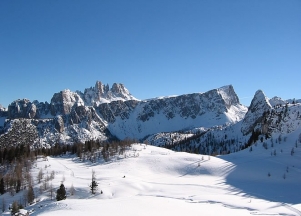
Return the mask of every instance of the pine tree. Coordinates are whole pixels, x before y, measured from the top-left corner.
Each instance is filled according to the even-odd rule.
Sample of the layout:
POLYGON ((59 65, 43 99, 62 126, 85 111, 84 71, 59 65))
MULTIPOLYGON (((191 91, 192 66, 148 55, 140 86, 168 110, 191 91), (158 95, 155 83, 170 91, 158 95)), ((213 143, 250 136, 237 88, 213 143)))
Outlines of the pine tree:
POLYGON ((27 199, 29 204, 30 202, 30 204, 34 202, 35 196, 34 191, 32 186, 30 184, 27 194, 27 199))
POLYGON ((95 194, 97 190, 98 184, 96 181, 96 175, 94 170, 92 170, 92 179, 91 183, 90 188, 92 194, 95 194))
POLYGON ((3 178, 1 178, 0 183, 0 193, 1 195, 5 193, 5 187, 3 178))
POLYGON ((59 189, 57 191, 56 200, 58 201, 66 199, 66 190, 64 184, 61 184, 59 189))
POLYGON ((16 189, 16 193, 20 192, 21 188, 21 181, 19 178, 17 181, 16 189))
POLYGON ((3 196, 2 198, 2 207, 1 205, 2 209, 2 211, 3 213, 6 209, 6 202, 3 196))
POLYGON ((12 204, 11 215, 15 215, 18 211, 19 213, 19 206, 17 201, 14 201, 12 204))

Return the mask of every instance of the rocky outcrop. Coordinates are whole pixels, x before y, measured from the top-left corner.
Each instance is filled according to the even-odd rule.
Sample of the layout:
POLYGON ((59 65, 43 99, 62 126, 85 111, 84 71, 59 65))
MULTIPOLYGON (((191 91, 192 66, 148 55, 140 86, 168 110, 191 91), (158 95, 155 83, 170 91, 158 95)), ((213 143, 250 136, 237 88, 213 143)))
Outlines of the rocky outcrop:
POLYGON ((103 103, 109 103, 113 101, 117 101, 122 100, 120 101, 134 100, 138 100, 133 96, 131 95, 129 91, 125 88, 123 84, 119 84, 115 83, 113 84, 111 90, 108 84, 106 85, 102 84, 100 81, 96 81, 95 87, 91 87, 84 90, 84 93, 77 91, 77 94, 80 95, 83 100, 84 101, 86 106, 97 106, 103 103))
POLYGON ((8 115, 7 111, 0 103, 0 117, 7 117, 8 115))
POLYGON ((28 99, 24 99, 20 100, 20 99, 11 103, 8 107, 8 118, 12 119, 21 118, 27 118, 31 119, 35 118, 37 113, 37 109, 35 104, 30 102, 28 99))
POLYGON ((74 105, 75 106, 84 106, 84 102, 80 96, 76 93, 72 92, 68 89, 54 94, 51 100, 50 110, 52 115, 55 116, 59 114, 65 115, 70 113, 74 105))
POLYGON ((248 109, 248 111, 245 116, 243 120, 241 130, 244 135, 246 135, 252 132, 257 125, 258 124, 262 123, 262 121, 266 112, 270 111, 272 107, 270 103, 269 104, 269 99, 265 96, 264 92, 260 90, 258 90, 255 94, 254 98, 252 99, 251 104, 248 109))
POLYGON ((57 116, 54 120, 54 125, 56 130, 60 133, 62 133, 64 130, 64 121, 62 117, 63 116, 57 116))

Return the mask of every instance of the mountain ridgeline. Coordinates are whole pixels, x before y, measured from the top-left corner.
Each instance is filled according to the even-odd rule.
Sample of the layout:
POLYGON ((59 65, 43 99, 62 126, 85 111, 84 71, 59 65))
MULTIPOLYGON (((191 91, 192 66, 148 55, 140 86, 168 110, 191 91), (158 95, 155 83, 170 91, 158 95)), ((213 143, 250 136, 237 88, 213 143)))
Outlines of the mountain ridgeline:
POLYGON ((146 140, 151 144, 165 147, 180 151, 186 151, 198 153, 214 154, 228 153, 240 150, 250 145, 255 134, 269 136, 276 130, 283 130, 279 127, 290 117, 293 124, 286 130, 293 131, 298 127, 300 104, 296 101, 284 101, 279 98, 269 100, 261 90, 257 91, 249 108, 241 105, 232 85, 226 86, 203 93, 197 93, 138 101, 122 84, 113 83, 112 88, 97 81, 94 87, 86 88, 84 92, 65 90, 54 94, 49 103, 20 99, 12 102, 7 109, 0 107, 0 146, 7 146, 25 144, 41 147, 48 147, 58 144, 64 144, 83 143, 89 140, 106 140, 131 138, 132 139, 146 140), (284 108, 283 115, 280 110, 284 108))

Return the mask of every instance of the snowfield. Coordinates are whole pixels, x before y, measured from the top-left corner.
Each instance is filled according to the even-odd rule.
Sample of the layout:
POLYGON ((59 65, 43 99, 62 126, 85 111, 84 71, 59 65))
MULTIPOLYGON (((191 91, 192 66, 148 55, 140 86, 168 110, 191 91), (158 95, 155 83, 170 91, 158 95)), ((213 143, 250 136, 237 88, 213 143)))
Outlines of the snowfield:
MULTIPOLYGON (((52 182, 53 187, 56 191, 63 180, 67 191, 67 199, 59 202, 50 199, 50 192, 39 193, 39 183, 35 187, 37 202, 25 208, 32 211, 31 215, 56 215, 60 216, 73 215, 81 216, 86 215, 140 215, 191 215, 240 215, 301 215, 301 195, 300 191, 301 181, 301 146, 300 142, 295 148, 295 140, 301 131, 297 131, 284 141, 269 144, 266 150, 260 141, 250 149, 228 155, 216 157, 178 152, 143 144, 134 144, 124 157, 108 162, 92 163, 88 161, 84 162, 73 156, 57 157, 48 157, 48 160, 39 159, 36 166, 32 171, 33 176, 36 176, 41 168, 45 174, 55 170, 55 178, 52 182), (92 196, 89 189, 93 169, 96 173, 98 185, 98 192, 92 196), (73 183, 75 194, 71 196, 69 190, 73 183), (290 155, 292 147, 294 147, 294 154, 290 155)), ((7 198, 18 201, 18 195, 12 198, 6 193, 7 198)), ((8 211, 3 215, 9 215, 8 211)))

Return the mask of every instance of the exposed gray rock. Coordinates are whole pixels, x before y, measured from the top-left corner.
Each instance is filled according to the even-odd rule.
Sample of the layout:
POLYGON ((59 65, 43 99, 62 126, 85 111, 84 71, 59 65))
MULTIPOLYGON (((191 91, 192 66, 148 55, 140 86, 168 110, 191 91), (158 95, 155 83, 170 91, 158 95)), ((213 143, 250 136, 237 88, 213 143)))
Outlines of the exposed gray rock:
POLYGON ((269 100, 261 90, 258 90, 255 94, 254 98, 252 100, 244 119, 243 120, 241 130, 244 135, 251 133, 257 125, 258 124, 262 122, 265 113, 271 110, 272 106, 270 105, 269 100))
POLYGON ((81 106, 85 105, 82 99, 77 93, 71 92, 71 91, 67 89, 68 90, 60 91, 59 93, 55 93, 52 98, 51 101, 51 107, 50 105, 51 113, 54 117, 55 116, 59 114, 65 115, 70 113, 74 105, 81 106))
POLYGON ((10 104, 8 107, 8 118, 12 119, 21 118, 31 118, 31 119, 36 117, 37 110, 35 104, 31 103, 28 99, 18 99, 10 104))
POLYGON ((129 91, 125 88, 123 84, 120 84, 114 83, 111 89, 110 89, 108 84, 106 85, 102 84, 100 81, 96 81, 95 87, 91 87, 84 90, 84 93, 77 91, 77 94, 81 96, 81 97, 85 103, 86 106, 97 106, 103 103, 109 103, 113 101, 117 101, 120 100, 124 101, 131 100, 137 100, 136 98, 131 95, 129 91))
MULTIPOLYGON (((31 119, 31 125, 37 129, 39 138, 36 142, 45 144, 81 142, 92 139, 107 139, 114 136, 122 139, 126 137, 140 139, 150 134, 163 131, 176 131, 186 128, 199 127, 203 126, 210 127, 218 124, 233 123, 242 119, 247 109, 240 104, 237 96, 232 86, 227 86, 209 91, 205 93, 198 93, 140 101, 133 97, 123 85, 114 83, 111 89, 109 85, 105 85, 100 82, 96 82, 95 86, 87 89, 83 93, 79 91, 73 92, 66 90, 54 94, 50 103, 46 102, 30 101, 26 99, 14 101, 8 108, 7 113, 4 109, 0 110, 0 115, 6 116, 10 119, 31 119)), ((2 127, 0 134, 7 130, 2 127)), ((2 117, 3 126, 6 119, 2 117)), ((9 128, 9 122, 8 122, 5 128, 9 128)))
POLYGON ((0 104, 0 117, 7 117, 8 115, 8 113, 6 109, 0 104))
POLYGON ((56 118, 54 120, 55 129, 60 133, 62 133, 64 130, 64 121, 62 117, 63 116, 56 116, 56 118))

